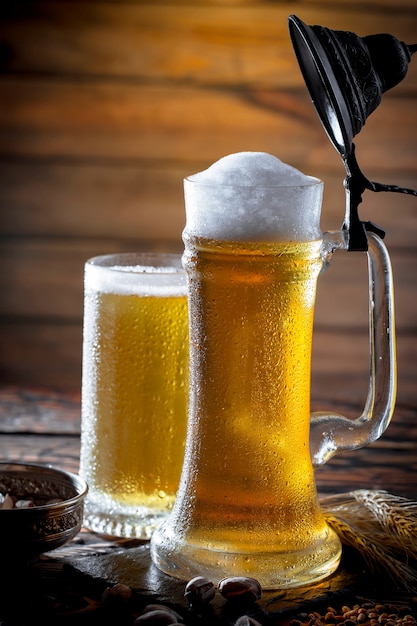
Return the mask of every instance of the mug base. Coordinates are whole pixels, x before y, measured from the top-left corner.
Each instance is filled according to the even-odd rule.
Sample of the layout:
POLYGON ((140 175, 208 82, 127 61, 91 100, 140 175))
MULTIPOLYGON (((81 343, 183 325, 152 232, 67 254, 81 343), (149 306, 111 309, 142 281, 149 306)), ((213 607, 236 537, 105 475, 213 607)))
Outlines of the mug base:
POLYGON ((177 539, 170 539, 164 536, 163 526, 153 534, 150 546, 152 560, 159 569, 170 576, 183 580, 189 580, 197 576, 205 576, 216 584, 225 577, 243 576, 257 579, 264 590, 293 588, 317 582, 331 575, 339 566, 342 550, 341 543, 336 533, 329 527, 325 538, 300 551, 288 552, 264 552, 242 553, 222 552, 182 543, 177 539))
POLYGON ((109 507, 108 502, 100 502, 87 498, 85 503, 83 525, 87 529, 100 534, 133 539, 149 540, 158 526, 167 519, 171 509, 153 509, 143 506, 131 506, 125 507, 119 504, 112 503, 109 507))

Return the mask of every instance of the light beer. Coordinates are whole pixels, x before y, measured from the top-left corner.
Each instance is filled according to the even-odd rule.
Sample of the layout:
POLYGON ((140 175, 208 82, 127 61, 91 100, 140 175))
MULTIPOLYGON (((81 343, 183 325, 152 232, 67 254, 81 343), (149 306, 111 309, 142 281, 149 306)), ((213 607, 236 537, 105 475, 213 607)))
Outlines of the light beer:
POLYGON ((181 269, 125 267, 118 268, 87 264, 86 269, 82 410, 82 438, 80 471, 90 487, 85 507, 85 524, 93 530, 124 536, 148 537, 154 528, 173 506, 183 460, 188 396, 188 309, 184 276, 181 269))
POLYGON ((283 545, 288 552, 302 551, 311 541, 311 536, 324 537, 327 531, 317 505, 313 470, 309 452, 310 370, 313 318, 317 276, 321 268, 320 242, 278 244, 267 246, 241 245, 188 240, 185 266, 190 278, 190 309, 199 313, 191 318, 191 392, 194 411, 190 416, 192 438, 188 442, 188 475, 197 477, 193 491, 193 507, 194 521, 189 530, 188 542, 200 547, 207 545, 214 551, 248 554, 261 548, 280 552, 283 545))
MULTIPOLYGON (((267 587, 271 570, 281 586, 290 586, 323 576, 328 567, 334 568, 340 556, 340 544, 327 525, 319 507, 309 448, 310 392, 310 370, 313 318, 317 278, 322 266, 320 251, 321 241, 262 245, 240 244, 187 238, 184 259, 189 278, 189 306, 196 313, 190 317, 191 355, 190 403, 194 410, 190 412, 184 472, 188 475, 178 494, 178 501, 166 525, 168 541, 157 543, 164 530, 157 531, 152 544, 168 555, 186 579, 200 570, 220 579, 225 575, 248 575, 260 579, 267 587)), ((163 570, 170 560, 157 562, 163 570)))
POLYGON ((313 321, 317 277, 322 267, 322 236, 318 226, 322 184, 284 165, 282 188, 276 184, 283 165, 270 155, 256 155, 256 176, 247 176, 242 165, 254 159, 246 154, 225 157, 225 169, 215 166, 185 181, 187 224, 183 235, 185 246, 183 261, 188 280, 190 320, 190 405, 184 466, 176 503, 168 519, 157 529, 151 540, 151 556, 159 568, 175 577, 189 579, 201 573, 215 582, 226 576, 252 576, 266 588, 292 587, 321 579, 336 569, 341 553, 340 540, 327 525, 319 506, 309 447, 310 411, 310 371, 313 321))

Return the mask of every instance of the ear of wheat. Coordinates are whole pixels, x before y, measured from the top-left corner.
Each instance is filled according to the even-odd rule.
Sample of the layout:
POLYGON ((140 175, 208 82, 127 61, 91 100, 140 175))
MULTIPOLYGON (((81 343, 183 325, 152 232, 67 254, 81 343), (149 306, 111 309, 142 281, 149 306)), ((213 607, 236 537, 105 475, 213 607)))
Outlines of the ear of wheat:
POLYGON ((320 502, 328 523, 339 536, 343 544, 357 550, 372 571, 377 571, 388 574, 398 585, 412 591, 417 590, 417 502, 393 495, 383 490, 359 490, 341 494, 321 497, 320 502))

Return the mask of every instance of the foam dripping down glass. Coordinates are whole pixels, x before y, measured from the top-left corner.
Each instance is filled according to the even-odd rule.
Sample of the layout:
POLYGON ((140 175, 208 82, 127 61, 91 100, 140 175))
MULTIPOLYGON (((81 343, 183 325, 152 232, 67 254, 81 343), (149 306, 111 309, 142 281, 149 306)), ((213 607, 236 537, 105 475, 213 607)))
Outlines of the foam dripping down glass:
POLYGON ((168 574, 184 580, 203 574, 215 582, 226 576, 250 576, 258 579, 265 589, 287 588, 314 582, 332 574, 341 558, 341 543, 324 518, 318 502, 313 466, 327 461, 336 451, 362 447, 380 436, 391 419, 395 400, 395 349, 390 261, 381 240, 375 234, 369 234, 370 334, 371 367, 369 393, 363 414, 356 421, 330 414, 310 415, 310 373, 313 320, 317 277, 336 249, 346 249, 344 231, 322 234, 319 228, 323 182, 305 175, 268 154, 248 152, 226 156, 205 171, 185 179, 186 220, 183 261, 188 282, 190 339, 190 399, 185 457, 177 499, 169 518, 156 530, 151 541, 151 556, 156 565, 168 574))

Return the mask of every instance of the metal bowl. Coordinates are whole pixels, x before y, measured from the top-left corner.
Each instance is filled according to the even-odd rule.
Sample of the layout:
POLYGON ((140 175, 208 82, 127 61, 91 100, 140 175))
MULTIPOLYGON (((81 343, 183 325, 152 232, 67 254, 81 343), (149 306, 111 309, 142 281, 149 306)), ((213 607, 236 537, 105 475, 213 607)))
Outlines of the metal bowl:
POLYGON ((0 555, 28 561, 45 552, 55 549, 72 539, 81 529, 83 519, 84 499, 88 489, 85 482, 77 475, 50 467, 34 464, 0 463, 0 493, 10 495, 19 500, 30 500, 35 504, 27 508, 0 508, 0 555))

